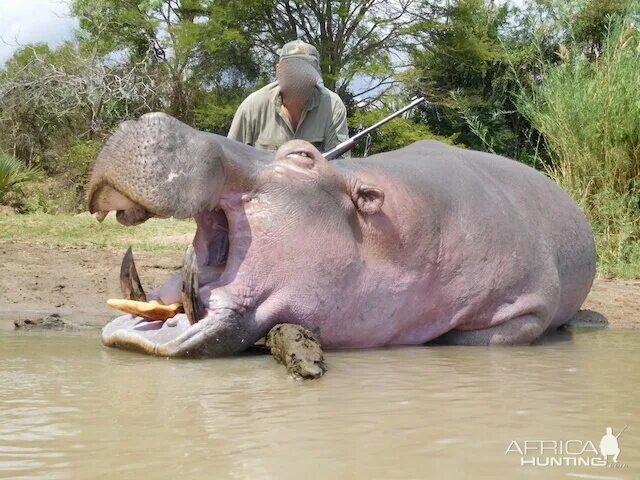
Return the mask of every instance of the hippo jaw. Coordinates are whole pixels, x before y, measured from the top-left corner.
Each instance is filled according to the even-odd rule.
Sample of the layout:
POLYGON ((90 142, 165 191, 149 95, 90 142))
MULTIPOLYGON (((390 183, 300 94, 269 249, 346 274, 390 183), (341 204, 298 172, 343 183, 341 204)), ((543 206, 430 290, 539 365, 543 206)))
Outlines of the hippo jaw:
POLYGON ((225 297, 219 294, 214 301, 220 305, 210 307, 203 318, 193 325, 185 314, 179 314, 166 321, 152 321, 130 314, 115 318, 104 327, 102 333, 102 341, 107 346, 123 348, 153 355, 169 357, 214 357, 234 354, 244 350, 252 345, 267 333, 257 330, 251 317, 239 313, 234 305, 222 306, 225 297))

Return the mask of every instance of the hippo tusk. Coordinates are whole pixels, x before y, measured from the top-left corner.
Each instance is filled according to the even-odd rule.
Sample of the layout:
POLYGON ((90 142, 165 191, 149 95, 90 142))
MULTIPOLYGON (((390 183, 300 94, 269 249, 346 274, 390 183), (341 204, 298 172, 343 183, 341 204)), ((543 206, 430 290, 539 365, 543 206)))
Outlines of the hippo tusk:
POLYGON ((200 298, 199 293, 198 271, 197 260, 193 246, 190 244, 185 253, 181 275, 182 285, 181 289, 182 293, 183 308, 191 324, 195 324, 205 316, 205 308, 200 298))
POLYGON ((153 300, 149 302, 124 299, 108 299, 106 304, 115 309, 151 320, 157 320, 164 321, 175 316, 182 311, 182 305, 179 303, 174 303, 169 305, 165 305, 153 300))
POLYGON ((120 273, 120 282, 122 294, 125 299, 146 302, 147 300, 146 295, 141 284, 134 261, 131 247, 129 247, 126 252, 123 258, 120 273))

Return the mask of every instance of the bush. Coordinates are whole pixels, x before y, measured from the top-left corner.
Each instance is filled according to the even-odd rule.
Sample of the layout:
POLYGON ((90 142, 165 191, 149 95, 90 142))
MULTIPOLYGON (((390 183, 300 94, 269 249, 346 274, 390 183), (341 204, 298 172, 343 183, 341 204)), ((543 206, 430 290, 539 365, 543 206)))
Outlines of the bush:
MULTIPOLYGON (((401 117, 396 118, 379 128, 371 134, 371 144, 367 154, 371 155, 377 153, 391 151, 408 145, 416 141, 432 139, 451 144, 455 142, 457 135, 446 137, 435 134, 426 124, 414 122, 409 118, 401 117)), ((393 109, 381 108, 368 111, 357 110, 348 120, 349 125, 353 130, 352 135, 362 128, 369 127, 395 111, 395 106, 393 109)), ((352 155, 361 156, 364 152, 366 139, 362 139, 353 150, 352 155)))
POLYGON ((552 160, 547 172, 576 199, 590 219, 595 231, 601 273, 631 276, 640 274, 640 121, 640 103, 637 96, 640 91, 640 32, 627 20, 617 25, 611 23, 603 52, 591 63, 580 49, 565 49, 561 52, 563 61, 560 65, 548 69, 543 82, 531 95, 521 98, 519 108, 543 135, 552 160))
POLYGON ((65 184, 68 191, 66 193, 72 197, 65 212, 78 212, 86 210, 85 199, 85 189, 92 164, 99 152, 102 142, 94 140, 86 140, 74 144, 69 149, 64 156, 62 160, 60 180, 65 184))
POLYGON ((50 156, 51 161, 49 165, 50 175, 46 176, 42 175, 35 181, 24 187, 20 198, 13 198, 12 206, 22 213, 42 213, 55 214, 76 213, 86 211, 86 195, 85 190, 91 165, 101 146, 101 142, 93 140, 86 140, 77 142, 67 149, 64 153, 60 152, 50 156))
POLYGON ((15 157, 3 154, 0 154, 0 205, 4 202, 11 193, 21 193, 21 188, 24 183, 34 180, 40 177, 41 173, 38 168, 25 166, 18 160, 15 157))
POLYGON ((12 205, 17 209, 19 213, 33 213, 62 214, 77 213, 86 210, 84 195, 69 186, 68 180, 58 176, 59 177, 50 177, 37 182, 33 182, 24 188, 24 193, 19 202, 16 202, 12 205))

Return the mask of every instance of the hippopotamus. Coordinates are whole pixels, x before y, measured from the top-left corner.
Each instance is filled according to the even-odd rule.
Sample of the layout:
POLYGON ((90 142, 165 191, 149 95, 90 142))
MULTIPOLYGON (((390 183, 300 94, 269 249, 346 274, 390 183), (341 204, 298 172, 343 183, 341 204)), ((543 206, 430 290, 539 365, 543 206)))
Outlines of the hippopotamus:
POLYGON ((196 232, 182 271, 148 295, 160 304, 182 303, 185 310, 164 321, 153 321, 130 313, 111 320, 102 331, 103 344, 164 356, 215 357, 238 353, 253 345, 279 323, 297 324, 311 331, 325 348, 362 348, 439 343, 466 345, 502 345, 529 344, 577 314, 591 287, 595 273, 595 249, 592 228, 576 204, 556 183, 529 166, 497 155, 465 149, 429 140, 365 158, 328 160, 309 142, 293 139, 275 152, 263 151, 211 133, 199 131, 164 113, 152 113, 122 123, 104 145, 95 162, 88 187, 89 210, 100 219, 115 210, 120 224, 133 225, 154 217, 195 218, 196 232))

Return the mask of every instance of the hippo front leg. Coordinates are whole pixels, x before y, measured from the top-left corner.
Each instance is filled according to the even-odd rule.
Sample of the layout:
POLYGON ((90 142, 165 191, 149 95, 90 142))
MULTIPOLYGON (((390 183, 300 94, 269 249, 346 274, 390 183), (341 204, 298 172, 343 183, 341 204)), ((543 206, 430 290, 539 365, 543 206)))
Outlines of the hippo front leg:
POLYGON ((508 320, 498 325, 484 329, 470 330, 451 330, 436 339, 431 343, 441 345, 521 345, 530 344, 541 336, 547 328, 550 322, 535 315, 523 315, 518 317, 508 320))

